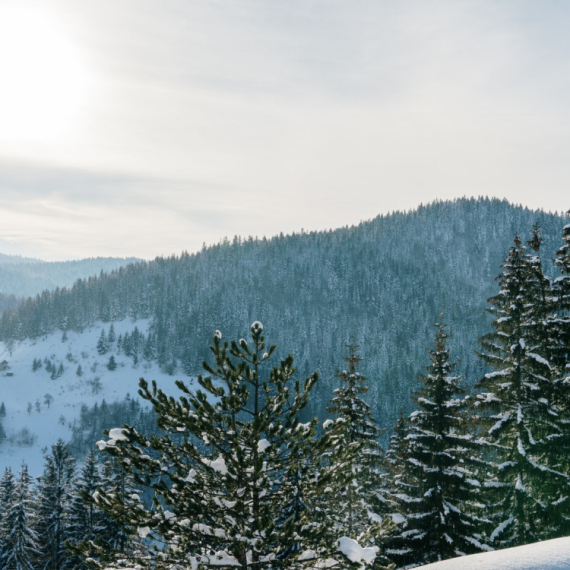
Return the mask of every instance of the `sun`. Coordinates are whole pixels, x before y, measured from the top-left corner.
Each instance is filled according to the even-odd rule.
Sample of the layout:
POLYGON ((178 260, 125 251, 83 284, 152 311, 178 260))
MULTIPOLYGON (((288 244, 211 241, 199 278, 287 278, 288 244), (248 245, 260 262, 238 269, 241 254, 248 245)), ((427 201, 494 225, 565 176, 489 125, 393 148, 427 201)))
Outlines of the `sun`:
POLYGON ((77 48, 69 41, 53 16, 32 5, 20 1, 0 3, 0 141, 31 141, 54 142, 64 139, 72 130, 77 116, 85 102, 89 83, 89 76, 82 62, 77 48))

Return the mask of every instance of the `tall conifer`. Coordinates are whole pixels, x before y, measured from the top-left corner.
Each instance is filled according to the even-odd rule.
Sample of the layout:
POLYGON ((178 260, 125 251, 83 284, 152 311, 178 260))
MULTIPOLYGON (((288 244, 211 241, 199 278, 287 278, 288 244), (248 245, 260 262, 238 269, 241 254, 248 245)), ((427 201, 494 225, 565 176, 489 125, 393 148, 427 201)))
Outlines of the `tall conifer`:
POLYGON ((435 349, 430 351, 431 362, 426 375, 419 377, 424 386, 416 395, 417 410, 412 413, 407 425, 400 420, 398 440, 406 442, 397 455, 392 449, 390 460, 403 469, 396 481, 396 491, 393 496, 405 521, 399 533, 394 539, 387 554, 403 566, 425 564, 458 556, 491 549, 486 545, 480 529, 484 521, 480 514, 481 506, 478 500, 481 483, 470 467, 469 458, 474 439, 466 433, 467 416, 465 410, 466 404, 459 386, 460 376, 455 376, 447 347, 448 338, 442 315, 435 339, 435 349))

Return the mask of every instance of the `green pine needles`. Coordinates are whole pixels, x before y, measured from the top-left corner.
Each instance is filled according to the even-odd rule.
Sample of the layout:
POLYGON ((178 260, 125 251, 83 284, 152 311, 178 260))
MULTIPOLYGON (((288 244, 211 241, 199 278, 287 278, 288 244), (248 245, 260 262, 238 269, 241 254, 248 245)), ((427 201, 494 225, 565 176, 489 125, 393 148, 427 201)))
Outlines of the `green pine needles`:
MULTIPOLYGON (((272 369, 268 363, 276 346, 266 347, 262 323, 256 322, 251 326, 251 340, 224 341, 217 330, 211 348, 214 364, 202 363, 209 376, 197 376, 202 389, 195 392, 178 380, 182 396, 177 401, 141 378, 139 395, 151 403, 157 415, 157 423, 165 435, 146 437, 128 425, 108 431, 109 440, 99 442, 99 448, 115 457, 122 468, 133 477, 135 485, 153 490, 152 508, 146 508, 136 494, 99 492, 94 499, 103 510, 124 521, 128 533, 144 540, 128 551, 108 553, 92 543, 85 545, 94 566, 133 566, 160 568, 186 563, 190 568, 314 568, 324 564, 337 568, 361 567, 362 561, 351 561, 338 550, 338 536, 331 535, 329 521, 323 520, 322 497, 347 481, 360 445, 345 450, 343 463, 330 462, 330 454, 337 455, 343 442, 344 422, 331 422, 320 436, 317 432, 317 419, 301 424, 300 415, 318 378, 315 372, 302 383, 294 378, 293 356, 289 355, 272 369)), ((357 550, 369 564, 374 562, 377 547, 357 550)))

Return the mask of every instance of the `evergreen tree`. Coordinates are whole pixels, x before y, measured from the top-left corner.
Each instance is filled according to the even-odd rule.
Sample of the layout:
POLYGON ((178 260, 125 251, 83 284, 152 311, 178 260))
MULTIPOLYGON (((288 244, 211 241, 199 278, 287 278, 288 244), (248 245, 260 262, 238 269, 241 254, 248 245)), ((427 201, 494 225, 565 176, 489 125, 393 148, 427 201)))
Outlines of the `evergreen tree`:
POLYGON ((116 336, 113 323, 111 323, 108 335, 107 334, 107 339, 108 343, 112 343, 115 342, 116 338, 116 336))
POLYGON ((0 418, 6 417, 6 408, 4 403, 3 401, 0 405, 0 418))
MULTIPOLYGON (((401 489, 393 496, 406 520, 404 528, 394 540, 388 553, 401 565, 426 564, 480 551, 492 549, 486 545, 480 531, 482 519, 477 516, 477 499, 482 484, 469 468, 470 449, 473 445, 472 438, 464 433, 467 420, 465 400, 459 397, 461 391, 458 384, 462 377, 453 375, 453 368, 447 347, 448 338, 442 315, 435 339, 435 349, 429 351, 431 362, 426 375, 419 377, 424 387, 416 395, 417 410, 410 416, 409 430, 404 438, 407 444, 403 452, 403 474, 398 484, 401 489)), ((400 425, 399 430, 405 429, 405 425, 400 425)), ((396 437, 402 438, 401 430, 396 437)))
POLYGON ((5 540, 10 528, 6 524, 6 515, 11 507, 12 506, 15 480, 12 470, 10 468, 6 468, 0 480, 0 558, 4 550, 5 540))
MULTIPOLYGON (((564 227, 563 232, 562 239, 564 243, 557 252, 555 262, 561 274, 554 282, 553 287, 553 306, 554 316, 552 320, 557 341, 556 344, 556 354, 555 361, 560 377, 570 377, 570 223, 564 227)), ((567 215, 570 217, 570 210, 567 215)))
POLYGON ((81 364, 79 364, 76 370, 76 374, 79 378, 80 377, 83 375, 83 370, 81 364))
MULTIPOLYGON (((530 255, 517 235, 502 266, 503 270, 497 279, 500 287, 500 293, 490 299, 493 331, 480 339, 482 350, 480 356, 494 371, 486 374, 477 386, 482 390, 475 403, 485 432, 482 439, 487 443, 486 455, 493 478, 489 483, 489 514, 493 517, 495 528, 491 535, 494 545, 501 547, 521 545, 559 535, 564 525, 568 477, 550 466, 563 429, 560 424, 563 419, 557 406, 551 379, 552 367, 548 359, 550 352, 549 343, 543 320, 544 314, 545 285, 541 270, 539 257, 530 255)), ((530 246, 537 251, 536 232, 530 246)))
MULTIPOLYGON (((69 512, 69 522, 67 539, 72 549, 84 541, 94 540, 104 534, 103 515, 92 500, 86 500, 92 497, 102 482, 100 471, 95 452, 91 449, 85 457, 84 463, 77 478, 73 483, 71 501, 69 512)), ((75 556, 65 567, 79 569, 87 567, 80 557, 75 556)))
POLYGON ((149 362, 155 360, 157 355, 156 338, 154 334, 150 332, 145 342, 143 350, 143 358, 149 362))
POLYGON ((70 499, 74 473, 75 461, 67 445, 61 439, 51 447, 51 453, 45 456, 45 465, 43 473, 39 479, 38 496, 38 520, 37 527, 38 541, 41 549, 39 559, 41 566, 47 570, 60 570, 66 567, 68 559, 65 549, 65 542, 69 537, 69 518, 71 503, 70 499))
POLYGON ((117 364, 113 355, 112 354, 107 364, 107 366, 108 370, 113 371, 117 368, 117 364))
POLYGON ((109 345, 104 329, 102 329, 101 334, 96 346, 97 351, 99 355, 103 355, 107 353, 109 350, 109 345))
POLYGON ((34 510, 34 503, 31 486, 32 481, 27 467, 24 463, 13 492, 13 499, 9 509, 5 512, 4 525, 7 531, 3 541, 0 557, 0 567, 4 570, 36 570, 39 553, 38 538, 33 528, 35 515, 34 510))
POLYGON ((139 556, 138 563, 145 566, 178 564, 181 560, 204 567, 273 568, 295 568, 299 558, 314 566, 315 558, 334 557, 348 567, 350 563, 337 551, 334 544, 321 544, 320 539, 325 529, 311 518, 311 506, 331 480, 330 471, 324 468, 318 471, 318 477, 305 477, 309 469, 314 476, 313 465, 297 461, 299 457, 321 457, 338 431, 332 426, 321 439, 315 438, 316 419, 306 424, 299 423, 299 413, 305 407, 318 375, 309 376, 303 386, 292 378, 294 372, 292 355, 283 360, 279 367, 268 370, 266 362, 274 352, 275 345, 266 350, 261 322, 251 325, 252 344, 243 340, 221 343, 221 333, 216 332, 212 348, 215 365, 203 364, 210 377, 198 376, 198 382, 205 391, 191 392, 181 381, 176 382, 184 395, 178 400, 169 398, 153 384, 152 390, 142 378, 140 396, 151 402, 157 415, 157 424, 166 434, 147 438, 128 425, 108 431, 110 440, 97 443, 101 449, 117 458, 121 467, 134 476, 137 483, 152 488, 155 497, 152 511, 134 503, 125 514, 123 498, 101 491, 98 504, 112 514, 123 513, 127 518, 129 532, 151 537, 156 547, 163 545, 154 562, 139 556), (299 518, 280 521, 280 514, 287 510, 299 485, 308 504, 299 518))
POLYGON ((342 435, 338 444, 339 457, 330 456, 330 462, 346 462, 345 449, 357 446, 360 450, 350 470, 352 472, 346 484, 341 486, 341 493, 333 497, 326 497, 327 509, 331 516, 330 523, 340 531, 339 537, 344 535, 362 542, 373 543, 381 537, 385 537, 391 529, 390 518, 381 525, 382 519, 379 514, 384 511, 386 488, 386 474, 383 463, 383 451, 378 441, 381 433, 372 414, 370 406, 360 397, 368 391, 367 379, 355 369, 362 360, 357 354, 358 346, 353 342, 347 345, 349 355, 345 359, 349 369, 338 372, 338 376, 342 383, 341 387, 335 390, 329 411, 337 416, 343 425, 342 435))

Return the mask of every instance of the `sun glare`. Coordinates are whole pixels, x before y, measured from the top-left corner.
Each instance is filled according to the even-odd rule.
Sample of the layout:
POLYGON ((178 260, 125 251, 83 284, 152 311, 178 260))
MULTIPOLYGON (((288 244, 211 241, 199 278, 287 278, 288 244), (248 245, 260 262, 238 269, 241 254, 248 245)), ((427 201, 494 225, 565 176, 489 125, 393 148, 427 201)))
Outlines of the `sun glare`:
POLYGON ((24 6, 20 3, 3 3, 0 7, 0 141, 34 141, 55 142, 63 139, 72 132, 74 121, 86 99, 88 84, 88 76, 79 56, 77 48, 69 41, 51 15, 33 7, 24 6))

